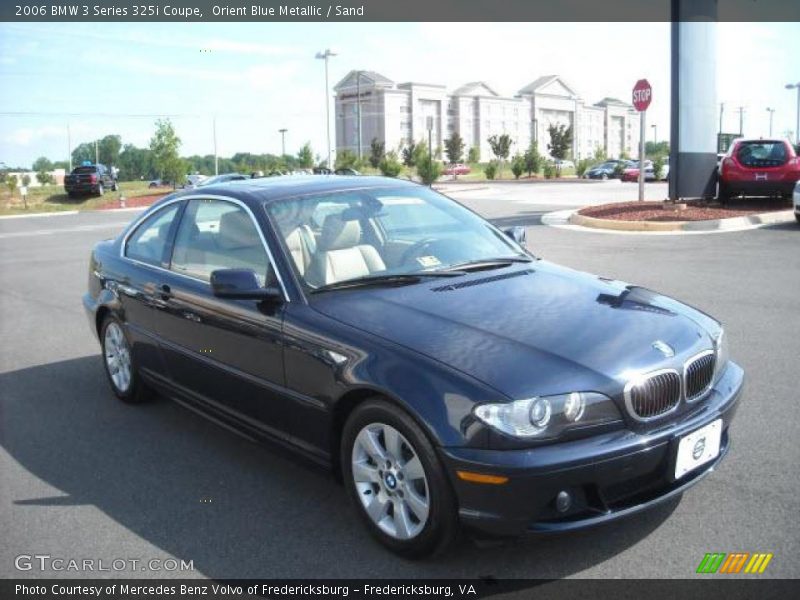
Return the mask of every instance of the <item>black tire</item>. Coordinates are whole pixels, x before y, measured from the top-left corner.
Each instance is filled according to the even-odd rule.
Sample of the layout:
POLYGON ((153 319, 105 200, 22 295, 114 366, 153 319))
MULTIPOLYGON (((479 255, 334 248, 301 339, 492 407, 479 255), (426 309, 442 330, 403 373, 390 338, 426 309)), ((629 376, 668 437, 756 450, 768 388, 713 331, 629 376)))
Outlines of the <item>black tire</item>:
POLYGON ((121 401, 132 404, 139 404, 151 400, 153 396, 153 390, 143 382, 137 368, 125 328, 120 320, 113 316, 109 315, 104 320, 100 329, 100 338, 102 353, 103 368, 112 391, 121 401), (130 384, 125 388, 121 388, 115 382, 109 367, 107 358, 106 335, 107 331, 112 324, 117 326, 121 332, 124 341, 127 346, 130 360, 130 384))
POLYGON ((68 193, 67 191, 68 198, 73 199, 77 198, 78 196, 78 194, 76 192, 70 191, 68 193))
POLYGON ((433 446, 421 428, 406 412, 378 396, 359 405, 348 418, 343 431, 340 452, 343 480, 349 497, 356 510, 371 533, 380 543, 397 554, 407 558, 420 558, 443 552, 454 540, 459 530, 457 504, 449 479, 433 446), (352 462, 353 450, 358 434, 366 427, 373 424, 385 424, 397 430, 412 446, 423 467, 426 481, 429 506, 428 515, 420 532, 410 539, 399 539, 384 532, 367 513, 354 480, 352 462))
POLYGON ((116 181, 115 180, 112 184, 111 190, 115 192, 118 191, 118 182, 116 181))
POLYGON ((799 225, 800 223, 800 214, 795 213, 795 218, 798 223, 799 225))
POLYGON ((96 192, 98 196, 103 196, 104 194, 104 187, 102 183, 100 183, 97 185, 96 192))
POLYGON ((718 192, 718 198, 719 203, 723 205, 727 204, 730 200, 730 192, 728 188, 720 181, 718 192))

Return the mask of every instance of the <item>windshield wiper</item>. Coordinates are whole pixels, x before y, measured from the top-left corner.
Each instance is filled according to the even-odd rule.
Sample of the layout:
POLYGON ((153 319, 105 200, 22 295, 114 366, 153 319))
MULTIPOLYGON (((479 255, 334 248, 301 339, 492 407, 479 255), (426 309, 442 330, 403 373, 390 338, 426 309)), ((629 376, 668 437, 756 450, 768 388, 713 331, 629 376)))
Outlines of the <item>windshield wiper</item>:
POLYGON ((533 262, 533 258, 520 255, 517 256, 477 259, 452 265, 443 269, 436 271, 438 273, 465 272, 487 270, 509 266, 514 263, 526 263, 533 262))
POLYGON ((373 275, 340 281, 320 286, 310 291, 310 293, 318 293, 333 290, 381 285, 405 285, 417 283, 421 281, 425 278, 448 277, 453 277, 462 275, 466 272, 457 270, 448 270, 444 271, 421 271, 409 273, 373 275))

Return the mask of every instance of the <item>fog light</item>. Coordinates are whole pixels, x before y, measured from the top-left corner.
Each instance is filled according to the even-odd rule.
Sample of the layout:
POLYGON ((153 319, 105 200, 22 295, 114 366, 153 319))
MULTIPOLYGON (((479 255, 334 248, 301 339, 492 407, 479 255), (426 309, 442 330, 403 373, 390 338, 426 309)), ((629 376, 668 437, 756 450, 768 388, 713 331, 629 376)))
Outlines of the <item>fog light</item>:
POLYGON ((556 497, 556 508, 558 512, 563 513, 567 512, 570 508, 572 504, 572 498, 569 492, 565 491, 560 491, 556 497))

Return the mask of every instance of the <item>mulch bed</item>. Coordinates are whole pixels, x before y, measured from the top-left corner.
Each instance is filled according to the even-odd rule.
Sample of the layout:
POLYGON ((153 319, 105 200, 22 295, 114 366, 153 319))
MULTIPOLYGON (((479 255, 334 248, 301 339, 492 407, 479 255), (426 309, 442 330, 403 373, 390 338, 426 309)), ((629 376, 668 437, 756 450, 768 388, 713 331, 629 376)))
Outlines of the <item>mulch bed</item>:
MULTIPOLYGON (((167 193, 159 193, 150 195, 130 197, 126 197, 125 202, 125 208, 142 207, 147 207, 164 197, 167 193)), ((115 209, 121 208, 119 199, 110 200, 97 208, 100 210, 115 209)))
POLYGON ((686 209, 678 210, 660 201, 625 202, 586 207, 577 212, 582 215, 595 218, 624 221, 696 221, 722 219, 776 211, 785 210, 789 207, 786 202, 773 199, 745 199, 747 200, 731 201, 725 207, 707 202, 697 202, 687 203, 686 209))

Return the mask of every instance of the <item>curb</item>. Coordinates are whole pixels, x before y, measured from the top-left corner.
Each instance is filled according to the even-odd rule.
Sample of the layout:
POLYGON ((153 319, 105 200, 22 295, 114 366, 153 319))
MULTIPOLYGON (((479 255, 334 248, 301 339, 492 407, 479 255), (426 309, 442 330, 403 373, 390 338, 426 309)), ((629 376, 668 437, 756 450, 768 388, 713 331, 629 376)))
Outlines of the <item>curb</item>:
POLYGON ((641 221, 623 221, 607 219, 602 219, 580 215, 577 211, 571 214, 568 220, 570 224, 589 228, 619 231, 660 232, 698 232, 749 228, 772 224, 790 222, 794 220, 794 213, 792 209, 722 219, 698 221, 671 221, 667 222, 641 221))
POLYGON ((68 211, 56 211, 32 213, 28 214, 4 215, 0 216, 0 220, 7 220, 25 218, 34 218, 58 216, 76 215, 81 211, 75 210, 70 210, 68 211))
POLYGON ((446 194, 469 192, 490 190, 490 188, 486 185, 470 184, 469 187, 465 187, 464 189, 441 187, 434 186, 433 189, 441 193, 446 194))

